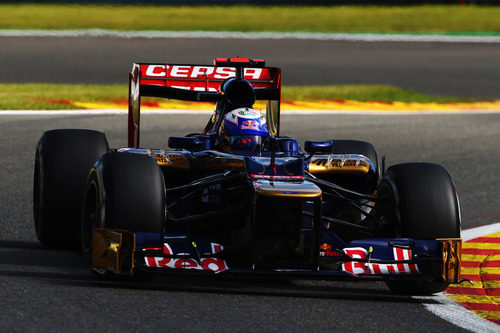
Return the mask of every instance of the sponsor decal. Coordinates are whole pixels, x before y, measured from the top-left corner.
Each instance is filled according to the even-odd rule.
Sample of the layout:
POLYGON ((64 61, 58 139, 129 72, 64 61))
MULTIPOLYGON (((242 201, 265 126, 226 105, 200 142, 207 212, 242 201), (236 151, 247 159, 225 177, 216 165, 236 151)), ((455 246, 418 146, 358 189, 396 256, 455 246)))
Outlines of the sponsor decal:
POLYGON ((325 250, 327 251, 320 251, 319 254, 320 257, 340 257, 344 256, 344 253, 339 251, 325 250))
POLYGON ((354 167, 354 168, 361 167, 367 167, 369 166, 368 162, 365 161, 360 159, 344 159, 334 158, 328 157, 330 158, 312 158, 311 163, 318 166, 322 166, 328 168, 333 168, 354 167))
POLYGON ((234 114, 236 113, 232 112, 228 114, 225 118, 225 120, 231 123, 236 125, 237 127, 238 123, 238 117, 234 114))
MULTIPOLYGON (((183 79, 213 79, 222 80, 236 76, 236 71, 234 67, 224 67, 202 66, 176 65, 145 65, 146 69, 142 68, 143 72, 146 77, 165 77, 174 79, 178 78, 183 79)), ((263 68, 244 68, 244 78, 250 80, 268 79, 262 74, 268 74, 263 68)))
POLYGON ((237 114, 243 118, 247 118, 252 119, 260 118, 261 116, 259 112, 253 109, 243 108, 241 109, 237 109, 237 114))
POLYGON ((160 153, 153 153, 154 156, 158 164, 166 164, 170 163, 170 160, 166 154, 160 153))
POLYGON ((331 251, 332 247, 332 246, 326 243, 323 243, 320 247, 321 250, 325 251, 330 249, 331 251))
MULTIPOLYGON (((368 260, 365 262, 360 262, 356 261, 348 262, 342 264, 342 271, 352 274, 356 276, 361 275, 374 275, 397 274, 415 274, 420 273, 416 264, 403 263, 385 264, 370 263, 370 257, 368 252, 365 248, 358 247, 354 248, 347 248, 343 249, 344 253, 352 259, 368 260)), ((412 257, 411 249, 393 248, 394 260, 399 261, 409 261, 412 257)))
POLYGON ((324 243, 320 246, 319 256, 322 257, 343 257, 344 255, 344 253, 340 251, 332 250, 332 246, 330 244, 324 243))
MULTIPOLYGON (((222 258, 202 258, 198 260, 194 258, 175 258, 153 257, 145 257, 145 262, 147 267, 165 268, 174 269, 184 269, 205 270, 209 270, 218 273, 228 269, 227 263, 222 258)), ((223 250, 223 246, 215 243, 211 243, 212 252, 214 254, 223 250)), ((173 251, 168 243, 164 243, 163 252, 168 255, 174 255, 173 251)), ((178 253, 175 255, 187 255, 187 253, 178 253)))
POLYGON ((250 120, 246 120, 248 121, 243 121, 243 122, 240 127, 242 129, 259 130, 259 124, 257 122, 250 120))

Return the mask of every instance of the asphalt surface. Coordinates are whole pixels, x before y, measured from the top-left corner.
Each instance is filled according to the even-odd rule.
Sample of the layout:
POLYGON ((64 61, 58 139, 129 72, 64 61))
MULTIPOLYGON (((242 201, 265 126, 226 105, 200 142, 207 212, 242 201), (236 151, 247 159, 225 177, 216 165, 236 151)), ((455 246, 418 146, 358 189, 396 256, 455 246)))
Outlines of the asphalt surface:
POLYGON ((152 39, 140 38, 130 39, 110 37, 101 38, 95 37, 26 37, 22 38, 0 37, 0 82, 108 83, 126 83, 132 62, 157 62, 210 64, 215 57, 239 56, 266 59, 268 65, 280 67, 284 70, 283 81, 285 85, 318 84, 389 84, 433 95, 442 95, 487 98, 500 98, 500 90, 497 84, 500 80, 500 43, 476 43, 354 42, 282 39, 275 40, 199 39, 152 39))
MULTIPOLYGON (((294 332, 361 331, 390 331, 460 332, 458 328, 424 310, 423 304, 437 302, 432 298, 415 299, 390 294, 383 283, 363 283, 290 280, 224 280, 178 277, 159 278, 147 284, 130 281, 100 281, 90 275, 85 260, 79 253, 41 249, 34 234, 31 206, 34 156, 36 142, 45 130, 56 128, 90 128, 105 131, 112 146, 124 146, 126 141, 126 115, 111 116, 0 116, 1 167, 0 180, 0 304, 1 312, 0 331, 140 331, 213 332, 284 331, 294 332)), ((388 165, 408 161, 430 161, 443 164, 454 178, 461 199, 464 228, 500 221, 498 166, 500 162, 500 114, 434 115, 415 114, 394 116, 331 115, 283 116, 281 134, 303 139, 360 139, 372 142, 380 154, 386 154, 388 165)), ((169 135, 181 135, 200 130, 209 116, 169 115, 157 116, 143 115, 142 143, 146 146, 165 148, 169 135)))

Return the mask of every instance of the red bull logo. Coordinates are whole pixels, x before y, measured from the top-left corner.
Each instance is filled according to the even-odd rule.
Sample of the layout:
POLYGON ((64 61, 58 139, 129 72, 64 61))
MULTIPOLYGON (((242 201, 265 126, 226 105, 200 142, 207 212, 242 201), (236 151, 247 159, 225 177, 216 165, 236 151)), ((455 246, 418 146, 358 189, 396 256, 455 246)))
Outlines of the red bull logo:
POLYGON ((251 120, 247 120, 242 123, 240 128, 242 129, 259 130, 259 124, 256 122, 251 120))
POLYGON ((324 251, 331 250, 332 248, 332 246, 326 243, 323 243, 320 247, 320 249, 324 251))

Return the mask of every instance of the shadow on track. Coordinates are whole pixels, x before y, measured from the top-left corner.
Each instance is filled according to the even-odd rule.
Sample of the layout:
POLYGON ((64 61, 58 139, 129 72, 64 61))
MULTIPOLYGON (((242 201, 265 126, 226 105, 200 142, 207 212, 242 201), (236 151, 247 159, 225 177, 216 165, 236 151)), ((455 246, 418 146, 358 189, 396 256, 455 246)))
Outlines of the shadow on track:
POLYGON ((32 242, 0 240, 0 276, 15 278, 35 279, 49 284, 93 288, 146 290, 164 292, 178 292, 207 293, 229 295, 243 295, 310 298, 317 299, 335 299, 365 301, 390 302, 412 303, 433 302, 432 299, 418 301, 407 296, 391 294, 382 282, 355 282, 293 279, 279 278, 274 279, 258 277, 244 278, 239 277, 233 278, 203 275, 176 274, 172 275, 157 275, 150 281, 142 281, 133 278, 121 277, 110 279, 99 278, 91 274, 88 268, 88 261, 81 253, 72 251, 59 251, 43 249, 37 242, 32 242))

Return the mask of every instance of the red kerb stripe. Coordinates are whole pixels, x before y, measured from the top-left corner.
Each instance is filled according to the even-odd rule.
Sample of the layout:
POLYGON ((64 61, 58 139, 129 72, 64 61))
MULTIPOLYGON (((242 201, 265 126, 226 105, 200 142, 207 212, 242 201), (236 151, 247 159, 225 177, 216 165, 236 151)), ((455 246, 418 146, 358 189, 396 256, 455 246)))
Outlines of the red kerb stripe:
POLYGON ((492 249, 471 249, 465 248, 467 249, 462 249, 462 254, 482 255, 496 255, 500 254, 500 250, 492 249))
POLYGON ((454 294, 474 295, 486 295, 486 293, 484 289, 480 288, 471 288, 459 287, 455 287, 451 286, 453 287, 448 287, 446 290, 447 293, 454 294))
POLYGON ((462 267, 474 268, 483 267, 500 267, 500 261, 486 261, 482 262, 478 261, 462 261, 461 264, 462 267))
POLYGON ((485 243, 500 243, 500 238, 488 237, 481 237, 474 239, 467 242, 480 243, 478 242, 485 243))
POLYGON ((500 288, 491 288, 487 289, 477 288, 452 287, 448 287, 445 291, 451 294, 477 295, 499 296, 500 296, 500 288))
POLYGON ((482 267, 500 267, 500 261, 488 261, 484 262, 481 266, 482 267))
POLYGON ((472 268, 476 268, 481 266, 481 262, 479 261, 462 261, 461 264, 462 267, 472 268))
POLYGON ((473 281, 481 281, 481 279, 480 275, 472 274, 468 274, 466 275, 462 274, 461 277, 463 279, 467 279, 473 281))
POLYGON ((472 303, 467 302, 463 303, 459 303, 465 306, 467 308, 471 310, 484 311, 500 311, 500 306, 496 304, 486 303, 472 303))
POLYGON ((464 279, 468 279, 474 281, 500 281, 500 274, 485 273, 483 274, 463 274, 460 276, 464 279))
POLYGON ((500 279, 500 274, 484 273, 486 274, 481 275, 484 282, 485 281, 495 281, 493 280, 499 281, 500 279))

